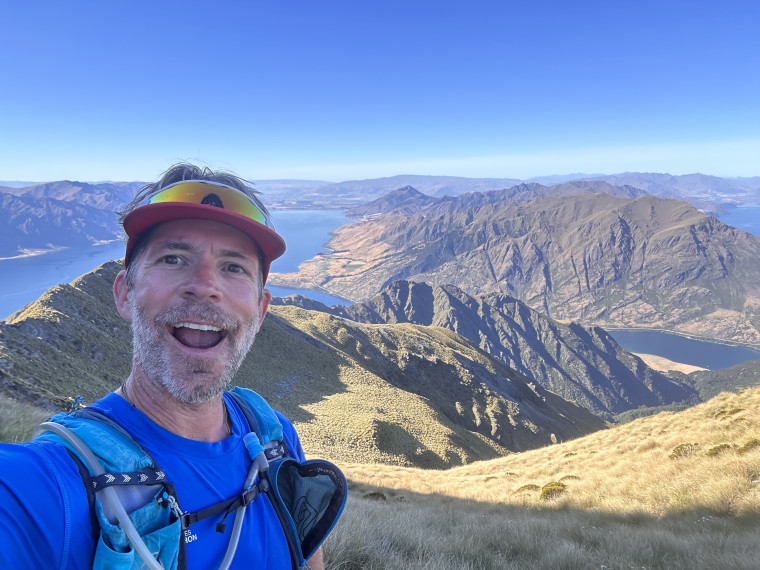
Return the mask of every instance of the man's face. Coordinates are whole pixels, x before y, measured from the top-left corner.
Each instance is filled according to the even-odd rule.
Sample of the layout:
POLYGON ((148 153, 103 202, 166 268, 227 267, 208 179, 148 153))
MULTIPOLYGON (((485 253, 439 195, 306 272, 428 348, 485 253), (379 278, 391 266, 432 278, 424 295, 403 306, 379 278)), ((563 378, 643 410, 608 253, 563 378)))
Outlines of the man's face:
POLYGON ((133 287, 126 287, 123 272, 118 278, 114 289, 120 313, 132 322, 134 350, 133 375, 158 383, 179 400, 186 403, 201 403, 217 397, 231 380, 251 346, 264 318, 270 297, 268 290, 260 294, 258 250, 249 237, 236 229, 221 223, 202 220, 175 220, 157 227, 142 255, 132 263, 137 263, 133 287))

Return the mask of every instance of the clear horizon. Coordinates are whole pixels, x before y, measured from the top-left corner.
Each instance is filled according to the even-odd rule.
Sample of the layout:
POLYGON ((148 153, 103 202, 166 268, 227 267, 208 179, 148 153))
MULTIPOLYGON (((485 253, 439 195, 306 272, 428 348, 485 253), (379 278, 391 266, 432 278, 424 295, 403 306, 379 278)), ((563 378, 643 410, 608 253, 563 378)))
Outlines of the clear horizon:
MULTIPOLYGON (((260 184, 278 182, 321 182, 327 184, 336 184, 346 182, 392 178, 398 176, 416 176, 447 177, 473 179, 504 178, 513 178, 523 181, 530 181, 535 179, 564 178, 570 179, 576 176, 580 178, 600 177, 633 174, 659 174, 677 176, 683 176, 665 172, 612 172, 610 173, 575 173, 542 175, 520 179, 513 177, 479 177, 475 176, 469 177, 453 175, 419 174, 402 174, 364 179, 326 180, 284 178, 274 179, 261 179, 257 180, 249 179, 253 182, 260 184)), ((78 182, 90 184, 145 182, 149 181, 136 179, 128 180, 88 180, 77 177, 53 180, 0 180, 0 187, 4 184, 12 184, 22 188, 21 184, 44 184, 65 181, 78 182)), ((725 180, 759 178, 760 176, 719 176, 725 180)), ((715 176, 698 172, 690 172, 682 175, 696 175, 715 176)))
POLYGON ((568 173, 656 172, 677 175, 697 173, 722 177, 760 177, 760 69, 759 2, 748 0, 720 3, 687 1, 622 3, 588 0, 571 3, 549 0, 517 5, 491 0, 466 5, 449 1, 408 3, 392 0, 378 5, 341 1, 271 3, 230 0, 214 5, 196 0, 141 3, 41 2, 0 5, 4 25, 3 87, 0 91, 0 178, 4 180, 151 180, 176 161, 187 160, 233 171, 253 181, 288 179, 339 181, 369 179, 403 174, 524 179, 568 173))

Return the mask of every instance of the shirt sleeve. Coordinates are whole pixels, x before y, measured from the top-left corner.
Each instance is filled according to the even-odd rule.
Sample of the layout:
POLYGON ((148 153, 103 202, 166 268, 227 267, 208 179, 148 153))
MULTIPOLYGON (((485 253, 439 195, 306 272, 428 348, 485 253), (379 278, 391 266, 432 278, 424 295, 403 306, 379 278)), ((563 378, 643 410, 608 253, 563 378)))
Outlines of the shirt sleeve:
POLYGON ((18 444, 0 444, 0 568, 27 569, 82 569, 91 567, 94 548, 89 510, 85 487, 77 467, 63 446, 48 442, 30 442, 18 444))

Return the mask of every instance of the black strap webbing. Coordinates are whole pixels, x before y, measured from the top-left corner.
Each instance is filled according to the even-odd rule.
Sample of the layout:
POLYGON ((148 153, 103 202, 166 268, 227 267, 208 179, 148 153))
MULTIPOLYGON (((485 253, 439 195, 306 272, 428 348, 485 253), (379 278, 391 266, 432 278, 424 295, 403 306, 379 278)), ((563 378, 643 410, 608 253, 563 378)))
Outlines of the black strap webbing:
POLYGON ((126 473, 107 473, 89 478, 93 490, 98 491, 108 486, 125 485, 153 485, 165 483, 166 477, 163 471, 150 468, 144 468, 138 471, 126 473))
MULTIPOLYGON (((182 528, 185 529, 197 522, 225 511, 225 517, 233 511, 242 506, 247 506, 255 500, 261 492, 265 492, 265 489, 259 489, 259 485, 256 485, 237 496, 191 513, 186 513, 181 516, 182 528)), ((220 532, 224 532, 224 526, 222 523, 220 532)))

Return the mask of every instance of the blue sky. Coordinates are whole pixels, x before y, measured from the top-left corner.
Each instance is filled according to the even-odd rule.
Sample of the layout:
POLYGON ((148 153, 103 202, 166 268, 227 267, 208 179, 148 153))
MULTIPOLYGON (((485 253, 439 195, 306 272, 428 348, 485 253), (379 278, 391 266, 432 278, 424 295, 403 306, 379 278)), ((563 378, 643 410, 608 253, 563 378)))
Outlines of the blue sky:
POLYGON ((176 160, 190 160, 233 170, 250 179, 299 178, 337 181, 404 174, 425 174, 523 178, 553 174, 639 171, 746 176, 760 176, 760 2, 755 0, 481 1, 234 0, 196 1, 0 1, 0 180, 151 180, 176 160))

